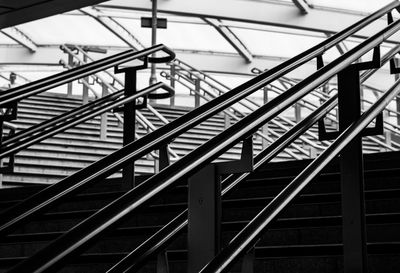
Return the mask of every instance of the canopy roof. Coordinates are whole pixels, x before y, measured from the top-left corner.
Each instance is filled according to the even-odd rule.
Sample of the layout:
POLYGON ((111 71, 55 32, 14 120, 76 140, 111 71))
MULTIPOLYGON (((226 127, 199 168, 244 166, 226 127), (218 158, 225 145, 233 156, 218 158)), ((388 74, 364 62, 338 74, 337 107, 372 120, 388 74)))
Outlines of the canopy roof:
MULTIPOLYGON (((212 67, 205 65, 199 68, 216 72, 220 70, 225 73, 229 71, 228 66, 235 73, 245 74, 250 72, 251 67, 269 68, 274 65, 303 51, 325 39, 332 34, 329 29, 325 32, 320 30, 316 31, 300 29, 294 25, 285 27, 266 23, 259 24, 249 20, 226 18, 218 19, 213 15, 200 17, 180 10, 179 15, 168 12, 166 5, 179 2, 181 0, 159 1, 162 12, 157 16, 168 19, 167 29, 159 29, 157 35, 157 43, 163 43, 175 50, 179 57, 196 60, 194 65, 199 63, 195 55, 204 54, 204 63, 211 56, 218 56, 221 60, 228 57, 235 58, 237 66, 233 67, 231 63, 227 62, 225 70, 220 61, 212 67)), ((133 6, 126 7, 124 0, 113 0, 90 7, 76 10, 0 30, 0 70, 12 70, 11 66, 16 65, 53 65, 55 70, 59 69, 58 63, 63 54, 58 48, 61 44, 74 44, 84 46, 94 46, 107 49, 111 52, 132 48, 140 49, 151 45, 151 28, 141 28, 141 17, 150 17, 151 2, 142 0, 130 1, 133 6), (42 62, 38 56, 46 56, 42 62), (149 8, 142 8, 145 3, 149 8)), ((247 5, 257 5, 261 3, 267 7, 283 7, 292 11, 297 9, 294 2, 304 1, 309 9, 308 14, 301 14, 297 12, 292 16, 301 18, 302 22, 306 24, 307 16, 313 16, 327 9, 335 15, 355 16, 354 21, 392 1, 388 0, 280 0, 245 0, 247 5)), ((331 49, 323 58, 329 62, 345 51, 361 42, 364 38, 355 36, 347 40, 338 48, 331 49)), ((386 52, 392 44, 385 44, 381 51, 386 52)))

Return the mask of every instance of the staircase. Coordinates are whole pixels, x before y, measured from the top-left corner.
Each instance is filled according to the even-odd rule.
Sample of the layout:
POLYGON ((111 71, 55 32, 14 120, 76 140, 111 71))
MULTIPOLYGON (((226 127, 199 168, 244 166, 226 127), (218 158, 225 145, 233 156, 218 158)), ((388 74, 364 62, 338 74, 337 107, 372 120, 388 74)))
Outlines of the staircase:
MULTIPOLYGON (((32 184, 51 184, 87 166, 122 146, 122 127, 112 114, 108 114, 108 124, 107 139, 100 140, 100 118, 98 117, 32 146, 16 154, 14 173, 3 175, 3 186, 10 186, 32 184)), ((81 105, 81 98, 68 97, 58 94, 47 93, 28 98, 19 103, 18 114, 18 119, 12 122, 21 130, 54 117, 81 105)), ((224 130, 224 120, 222 116, 218 115, 178 138, 171 146, 180 156, 185 155, 212 137, 224 130)), ((136 173, 141 174, 147 174, 154 173, 154 160, 145 157, 136 162, 136 173)), ((157 110, 170 121, 187 113, 189 109, 181 109, 158 106, 157 110)), ((140 111, 158 128, 164 124, 145 109, 140 111)), ((239 157, 241 149, 235 148, 222 156, 221 161, 239 157)), ((256 140, 256 151, 261 150, 261 140, 256 140)), ((282 154, 278 159, 283 160, 290 159, 288 155, 282 154)), ((139 136, 148 133, 139 126, 139 136)))
MULTIPOLYGON (((342 263, 340 188, 337 162, 333 162, 322 173, 295 201, 262 237, 255 250, 254 272, 322 272, 331 273, 343 272, 342 263)), ((400 227, 400 186, 397 182, 400 177, 400 170, 397 163, 400 158, 400 152, 365 155, 366 167, 366 202, 369 273, 391 273, 400 271, 400 236, 398 231, 400 227)), ((110 179, 93 188, 71 198, 44 215, 7 237, 0 246, 0 267, 2 272, 11 267, 61 235, 81 220, 87 217, 123 193, 118 179, 110 179)), ((187 207, 187 186, 180 185, 148 207, 132 217, 73 261, 60 272, 104 272, 150 235, 159 229, 187 207)), ((309 160, 298 161, 278 162, 268 164, 252 175, 223 201, 222 232, 223 230, 223 246, 280 191, 296 175, 308 164, 309 160)), ((186 234, 182 234, 166 251, 170 271, 175 273, 186 272, 186 234)), ((43 186, 4 189, 0 191, 1 209, 5 209, 42 188, 43 186)), ((156 257, 139 272, 156 272, 156 257)), ((243 264, 239 262, 230 272, 241 272, 243 264)))
MULTIPOLYGON (((381 95, 373 105, 362 113, 360 106, 361 96, 360 83, 389 61, 390 73, 400 73, 393 58, 400 50, 400 46, 395 46, 382 57, 380 53, 380 44, 400 30, 400 20, 393 17, 392 12, 400 12, 400 3, 395 1, 315 46, 202 105, 188 111, 160 108, 161 113, 171 121, 161 126, 148 114, 158 129, 146 134, 138 127, 142 137, 134 140, 132 107, 140 97, 145 106, 147 99, 168 98, 174 91, 163 83, 156 83, 133 94, 137 69, 146 69, 148 63, 171 62, 176 54, 163 44, 138 51, 128 50, 10 90, 0 94, 0 108, 6 109, 1 121, 15 120, 15 104, 20 101, 20 116, 16 123, 25 128, 66 110, 47 95, 38 95, 52 88, 112 68, 117 72, 125 73, 125 93, 112 94, 79 109, 74 117, 62 116, 63 124, 57 124, 48 130, 53 132, 87 118, 115 108, 124 110, 125 139, 128 143, 121 148, 121 133, 117 122, 111 119, 110 136, 105 142, 98 139, 98 120, 91 121, 41 142, 17 159, 18 172, 27 179, 9 176, 8 186, 30 184, 35 186, 2 188, 0 192, 0 270, 11 273, 96 272, 187 272, 191 273, 240 272, 246 273, 257 272, 399 272, 400 240, 398 231, 400 222, 399 152, 363 154, 362 137, 382 134, 384 108, 400 94, 400 79, 381 95), (260 152, 261 142, 252 143, 257 132, 302 98, 337 75, 338 91, 334 95, 260 152), (319 69, 277 97, 249 113, 225 129, 218 115, 245 98, 315 58, 319 69), (281 157, 272 162, 282 151, 297 158, 289 147, 318 122, 320 132, 324 128, 322 119, 338 105, 340 132, 325 134, 332 143, 314 159, 290 161, 281 157), (329 64, 323 62, 323 53, 383 16, 387 16, 388 25, 329 64), (160 172, 153 172, 147 156, 159 149, 160 172), (167 148, 174 148, 182 158, 170 165, 167 148), (359 62, 360 57, 372 51, 371 62, 359 62), (135 66, 121 65, 139 59, 144 65, 135 66), (136 161, 138 166, 135 180, 132 165, 136 161), (161 88, 167 93, 154 93, 161 88), (46 151, 37 157, 38 151, 46 151)), ((39 134, 30 139, 17 139, 24 148, 43 138, 39 134)), ((72 108, 80 103, 71 99, 62 98, 62 104, 72 108)), ((11 145, 0 152, 4 158, 12 149, 11 145)), ((382 150, 371 145, 370 150, 382 150)))
MULTIPOLYGON (((3 175, 3 186, 7 187, 12 186, 25 185, 52 184, 87 166, 122 146, 122 126, 114 116, 108 113, 108 123, 107 140, 100 139, 100 118, 98 117, 32 146, 16 154, 14 173, 3 175)), ((52 93, 46 93, 31 97, 20 102, 18 112, 18 119, 12 122, 21 130, 54 117, 81 105, 82 101, 77 97, 67 97, 63 95, 52 93)), ((178 138, 172 143, 171 147, 179 156, 183 156, 211 138, 224 130, 224 119, 223 115, 218 115, 178 138)), ((191 110, 158 105, 157 109, 164 117, 171 121, 191 110)), ((136 162, 136 173, 141 174, 154 174, 154 160, 147 156, 136 162)), ((368 139, 364 139, 364 153, 385 151, 386 149, 368 139)), ((221 156, 220 160, 238 159, 240 155, 240 150, 237 146, 221 156)), ((162 122, 145 109, 140 111, 158 128, 162 126, 162 122)), ((255 154, 262 150, 262 141, 258 136, 255 140, 255 154)), ((291 160, 290 154, 282 153, 274 160, 291 160)), ((268 127, 280 134, 284 134, 284 130, 271 123, 268 127)), ((139 136, 148 133, 139 126, 139 136)), ((304 158, 304 156, 291 147, 292 152, 304 158)), ((295 142, 300 146, 304 143, 300 140, 295 142)), ((316 125, 311 130, 317 134, 316 125)))

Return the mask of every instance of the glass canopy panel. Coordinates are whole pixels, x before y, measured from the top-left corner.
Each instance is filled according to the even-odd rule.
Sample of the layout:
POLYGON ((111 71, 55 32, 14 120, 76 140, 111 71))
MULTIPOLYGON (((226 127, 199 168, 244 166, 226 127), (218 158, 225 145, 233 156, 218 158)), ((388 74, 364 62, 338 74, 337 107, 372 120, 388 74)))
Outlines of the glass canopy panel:
POLYGON ((24 32, 27 33, 36 44, 41 45, 57 45, 65 43, 84 45, 115 46, 126 46, 123 42, 104 27, 93 19, 88 16, 68 15, 56 15, 17 26, 24 32))
MULTIPOLYGON (((168 20, 167 29, 159 29, 157 33, 157 43, 162 43, 174 49, 207 51, 230 53, 236 53, 235 49, 212 27, 206 24, 194 23, 185 23, 177 22, 175 16, 173 21, 168 20)), ((140 20, 127 19, 123 18, 118 18, 117 21, 127 29, 143 44, 147 47, 151 45, 151 28, 142 28, 140 25, 140 20)))

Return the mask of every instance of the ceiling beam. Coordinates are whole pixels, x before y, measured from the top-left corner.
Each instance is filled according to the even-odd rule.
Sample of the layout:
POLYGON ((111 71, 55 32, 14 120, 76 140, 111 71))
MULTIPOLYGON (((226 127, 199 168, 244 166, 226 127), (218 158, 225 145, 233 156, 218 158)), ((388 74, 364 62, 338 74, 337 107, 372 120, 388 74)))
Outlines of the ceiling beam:
MULTIPOLYGON (((305 16, 298 12, 298 8, 291 3, 279 2, 256 1, 208 0, 175 0, 171 1, 159 1, 158 6, 158 12, 186 16, 222 19, 252 23, 284 27, 328 33, 336 33, 364 18, 365 14, 346 13, 342 11, 324 10, 315 8, 305 16)), ((113 0, 113 1, 98 5, 98 7, 123 9, 145 11, 151 11, 151 2, 147 0, 113 0)), ((377 20, 377 22, 368 27, 361 30, 357 33, 356 37, 364 38, 369 37, 374 34, 383 27, 387 26, 386 20, 377 20)), ((397 39, 394 35, 389 41, 397 43, 397 39)))
POLYGON ((310 9, 309 5, 307 4, 305 0, 292 0, 295 5, 300 11, 304 15, 309 13, 309 9, 310 9))
POLYGON ((110 16, 106 16, 100 12, 93 8, 88 7, 81 9, 81 12, 92 17, 116 36, 124 42, 131 48, 136 50, 140 50, 144 48, 143 44, 123 26, 110 16))
POLYGON ((203 18, 203 20, 216 29, 224 38, 227 41, 232 45, 239 54, 239 55, 243 57, 247 63, 251 63, 253 59, 253 57, 251 53, 239 38, 232 31, 229 27, 222 25, 222 24, 219 20, 210 18, 211 19, 205 18, 203 18))
POLYGON ((50 16, 89 6, 98 4, 106 1, 102 0, 81 0, 77 1, 65 0, 49 0, 45 1, 9 1, 15 3, 10 3, 11 8, 2 11, 0 18, 0 29, 9 27, 36 20, 50 16))
POLYGON ((219 20, 206 18, 203 18, 203 20, 216 29, 221 35, 227 41, 233 46, 238 53, 238 54, 244 58, 247 63, 251 63, 253 59, 252 53, 251 53, 243 43, 234 33, 230 28, 222 24, 219 20))
POLYGON ((10 27, 0 30, 0 32, 1 32, 19 44, 26 48, 31 52, 36 52, 37 48, 37 45, 33 42, 31 38, 19 29, 16 27, 10 27))

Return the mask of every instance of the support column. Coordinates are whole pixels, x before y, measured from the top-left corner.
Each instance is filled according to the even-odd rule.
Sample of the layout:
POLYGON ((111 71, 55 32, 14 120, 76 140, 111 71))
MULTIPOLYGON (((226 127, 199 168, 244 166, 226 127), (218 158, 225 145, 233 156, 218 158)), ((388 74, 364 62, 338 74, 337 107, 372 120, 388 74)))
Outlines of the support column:
POLYGON ((217 254, 220 249, 221 203, 221 196, 220 179, 217 173, 215 164, 210 164, 189 179, 188 230, 188 273, 197 273, 217 254))
MULTIPOLYGON (((367 273, 366 230, 365 215, 363 165, 362 148, 362 138, 358 136, 344 148, 341 153, 341 160, 340 164, 341 172, 342 202, 343 231, 344 273, 367 273)), ((351 66, 338 74, 338 80, 339 122, 340 131, 342 131, 360 117, 361 110, 360 107, 360 89, 359 70, 351 66)))
MULTIPOLYGON (((123 136, 123 144, 124 146, 130 143, 135 140, 135 135, 136 127, 135 129, 136 109, 136 102, 134 99, 133 101, 124 105, 124 113, 123 136)), ((136 93, 137 75, 137 71, 134 69, 127 69, 125 72, 125 95, 128 96, 136 93)), ((131 162, 123 168, 123 182, 125 186, 132 189, 135 185, 135 162, 131 162)))

